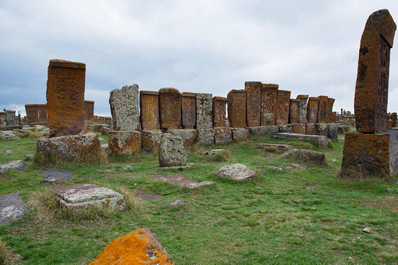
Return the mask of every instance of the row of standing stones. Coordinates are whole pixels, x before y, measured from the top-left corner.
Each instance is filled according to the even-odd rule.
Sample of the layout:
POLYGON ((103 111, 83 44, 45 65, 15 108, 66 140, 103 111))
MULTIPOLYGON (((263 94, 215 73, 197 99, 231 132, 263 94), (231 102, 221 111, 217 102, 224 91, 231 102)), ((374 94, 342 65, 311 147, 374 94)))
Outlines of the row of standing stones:
MULTIPOLYGON (((362 36, 355 99, 355 109, 357 120, 357 132, 346 133, 342 170, 354 167, 371 173, 380 172, 390 175, 395 173, 398 165, 395 161, 398 151, 398 134, 394 131, 385 131, 387 127, 386 113, 388 86, 389 52, 392 45, 396 26, 387 10, 381 10, 372 14, 369 18, 362 36)), ((279 104, 277 108, 285 109, 283 122, 278 122, 278 109, 274 112, 275 124, 262 126, 262 117, 267 117, 258 102, 261 94, 249 84, 245 93, 240 91, 236 94, 246 94, 245 107, 239 109, 246 114, 239 113, 246 124, 234 127, 234 116, 228 119, 232 128, 227 126, 212 128, 211 113, 197 115, 213 108, 196 108, 196 130, 180 132, 182 117, 181 106, 166 98, 162 105, 161 95, 163 90, 159 91, 159 106, 168 106, 166 112, 159 111, 159 119, 148 118, 144 121, 142 117, 128 115, 129 111, 120 110, 131 108, 129 104, 121 103, 117 108, 117 101, 123 101, 112 96, 119 91, 112 91, 110 101, 115 131, 110 132, 109 150, 113 144, 120 150, 124 149, 125 143, 139 143, 140 148, 143 141, 135 139, 141 137, 140 122, 152 122, 156 128, 166 130, 159 132, 159 161, 161 166, 185 166, 187 155, 184 148, 194 137, 201 139, 205 129, 210 138, 209 143, 214 143, 218 132, 224 136, 219 139, 227 138, 231 140, 234 130, 242 135, 261 133, 275 133, 293 129, 294 125, 285 124, 289 119, 289 107, 296 106, 300 109, 300 101, 290 101, 286 95, 285 104, 279 104), (248 104, 248 98, 253 98, 253 104, 248 104), (112 137, 112 135, 122 135, 122 137, 112 137), (254 97, 247 96, 253 92, 254 97)), ((35 161, 41 163, 55 163, 59 160, 83 163, 106 162, 106 156, 96 135, 92 133, 86 133, 86 126, 84 120, 84 98, 85 64, 52 59, 49 66, 47 90, 48 122, 51 137, 38 139, 35 161)), ((113 242, 91 264, 102 264, 125 260, 131 261, 135 260, 137 264, 143 264, 149 260, 155 261, 159 264, 175 264, 153 234, 147 229, 139 229, 113 242), (127 251, 126 243, 135 246, 135 252, 127 251)), ((92 184, 79 184, 52 189, 61 203, 72 210, 78 210, 86 206, 85 202, 90 201, 91 205, 100 204, 114 210, 124 210, 127 206, 122 195, 112 190, 92 184)), ((221 177, 234 175, 234 179, 239 180, 252 177, 257 174, 242 165, 237 164, 221 168, 217 175, 221 177), (236 173, 236 169, 247 173, 245 177, 236 173)), ((334 124, 314 124, 315 129, 332 138, 336 138, 337 130, 334 124)), ((211 102, 211 96, 196 95, 196 102, 211 102)), ((19 201, 13 193, 4 201, 19 201)), ((281 138, 290 137, 288 132, 275 134, 281 138)), ((170 94, 178 94, 176 89, 164 89, 170 94)), ((10 208, 4 207, 1 212, 10 214, 10 208)), ((124 94, 121 89, 122 99, 129 99, 129 94, 124 94)), ((292 135, 291 137, 311 137, 311 135, 292 135)), ((278 94, 289 94, 278 90, 278 94)), ((233 104, 229 104, 227 108, 234 108, 233 104)), ((305 123, 307 132, 309 123, 305 123)), ((142 115, 146 112, 141 108, 142 115)), ((138 87, 132 87, 137 90, 138 99, 138 87)), ((26 211, 22 209, 17 214, 26 211)), ((299 113, 296 121, 300 120, 299 113)))

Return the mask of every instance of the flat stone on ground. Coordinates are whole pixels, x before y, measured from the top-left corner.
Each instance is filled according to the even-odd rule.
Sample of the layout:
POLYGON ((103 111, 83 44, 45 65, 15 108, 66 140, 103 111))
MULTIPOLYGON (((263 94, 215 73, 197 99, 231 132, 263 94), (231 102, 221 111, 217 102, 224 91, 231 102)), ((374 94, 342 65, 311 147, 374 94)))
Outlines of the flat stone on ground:
POLYGON ((11 170, 23 170, 27 168, 27 164, 22 161, 23 160, 17 160, 15 161, 11 161, 7 163, 0 164, 0 175, 5 173, 6 171, 11 170))
POLYGON ((246 166, 242 164, 237 163, 237 164, 228 165, 220 168, 217 172, 217 176, 223 178, 229 178, 235 180, 245 180, 257 176, 256 172, 251 170, 246 166))
POLYGON ((5 225, 6 225, 16 220, 23 218, 25 214, 26 210, 25 204, 19 196, 17 192, 12 194, 2 195, 0 197, 0 224, 5 225))
POLYGON ((225 149, 212 149, 214 150, 207 151, 202 153, 203 155, 208 156, 215 156, 216 154, 225 152, 225 149))
POLYGON ((273 136, 278 139, 282 139, 297 140, 308 141, 320 147, 331 147, 331 141, 328 137, 321 135, 309 135, 293 133, 278 133, 273 136))
POLYGON ((42 179, 42 182, 45 183, 53 183, 61 181, 65 181, 69 180, 75 176, 77 175, 72 175, 71 172, 62 170, 42 170, 37 173, 42 174, 48 175, 42 179))
POLYGON ((51 191, 54 192, 61 205, 62 205, 74 211, 77 211, 85 208, 89 206, 94 206, 103 207, 110 210, 114 211, 118 211, 126 209, 127 205, 125 201, 123 196, 119 193, 110 189, 96 185, 92 184, 77 184, 69 186, 65 186, 52 189, 51 191))
POLYGON ((190 189, 199 187, 204 186, 216 184, 214 182, 206 181, 200 182, 190 179, 183 175, 157 175, 152 177, 154 179, 164 181, 178 186, 190 188, 190 189))

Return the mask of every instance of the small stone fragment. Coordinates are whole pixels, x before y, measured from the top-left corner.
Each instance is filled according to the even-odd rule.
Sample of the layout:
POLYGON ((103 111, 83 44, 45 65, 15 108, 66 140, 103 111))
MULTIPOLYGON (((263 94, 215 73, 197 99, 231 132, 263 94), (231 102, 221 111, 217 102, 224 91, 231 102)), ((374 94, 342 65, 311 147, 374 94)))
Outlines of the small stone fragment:
POLYGON ((217 176, 223 178, 229 178, 235 180, 245 180, 257 176, 256 172, 251 170, 246 166, 242 164, 236 163, 238 164, 228 165, 220 168, 217 172, 217 176))
POLYGON ((386 192, 392 192, 394 190, 392 188, 388 188, 387 187, 386 192))
POLYGON ((172 202, 171 202, 166 205, 174 207, 184 204, 186 204, 186 201, 182 200, 177 200, 172 202))
POLYGON ((3 152, 5 153, 3 154, 10 154, 15 152, 12 150, 7 150, 3 152))
POLYGON ((363 232, 370 234, 371 233, 371 229, 369 227, 365 227, 363 230, 363 232))
POLYGON ((46 174, 47 176, 43 178, 42 182, 45 183, 53 183, 61 181, 65 181, 69 180, 75 176, 76 175, 72 175, 71 172, 62 170, 42 170, 37 173, 42 174, 46 174))
POLYGON ((133 168, 129 165, 125 165, 127 166, 123 166, 122 169, 127 171, 128 170, 132 170, 133 168))

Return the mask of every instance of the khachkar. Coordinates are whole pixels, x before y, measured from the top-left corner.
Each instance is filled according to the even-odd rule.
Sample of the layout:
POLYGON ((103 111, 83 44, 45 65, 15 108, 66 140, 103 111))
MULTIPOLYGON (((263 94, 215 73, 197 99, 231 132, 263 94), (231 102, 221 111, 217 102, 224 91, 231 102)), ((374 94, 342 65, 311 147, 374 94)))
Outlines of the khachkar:
POLYGON ((50 130, 50 138, 44 137, 38 138, 35 158, 35 162, 41 164, 55 164, 69 162, 87 164, 99 163, 106 162, 106 156, 100 145, 99 139, 95 133, 86 133, 84 103, 85 81, 85 73, 86 65, 82 63, 59 60, 50 60, 48 70, 47 93, 48 123, 50 130))
POLYGON ((349 175, 353 171, 372 176, 377 176, 394 175, 398 173, 397 155, 398 153, 398 131, 385 131, 387 120, 388 82, 390 58, 390 50, 393 46, 393 42, 396 26, 388 10, 379 10, 371 15, 368 19, 361 40, 361 44, 359 52, 358 70, 354 102, 357 132, 346 133, 343 155, 342 170, 342 175, 349 175))

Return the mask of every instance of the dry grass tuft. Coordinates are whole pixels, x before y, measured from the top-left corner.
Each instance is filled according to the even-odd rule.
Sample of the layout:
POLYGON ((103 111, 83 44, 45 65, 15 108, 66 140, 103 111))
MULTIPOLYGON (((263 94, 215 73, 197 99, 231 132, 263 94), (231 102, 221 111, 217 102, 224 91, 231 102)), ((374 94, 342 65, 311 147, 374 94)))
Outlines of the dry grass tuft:
POLYGON ((0 242, 0 265, 2 265, 6 264, 7 259, 6 246, 5 242, 1 241, 0 242))

